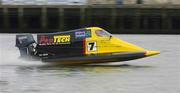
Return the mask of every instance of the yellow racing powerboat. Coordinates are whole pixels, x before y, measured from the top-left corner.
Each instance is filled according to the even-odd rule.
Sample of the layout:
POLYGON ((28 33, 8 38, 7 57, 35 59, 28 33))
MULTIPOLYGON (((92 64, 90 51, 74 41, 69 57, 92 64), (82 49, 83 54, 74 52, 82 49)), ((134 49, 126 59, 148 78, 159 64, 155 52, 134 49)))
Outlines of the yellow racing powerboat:
POLYGON ((131 44, 113 36, 109 33, 103 29, 98 27, 87 27, 89 28, 85 28, 73 30, 69 31, 52 33, 42 34, 37 34, 37 41, 35 41, 33 36, 30 34, 26 34, 16 35, 16 46, 20 51, 21 58, 30 59, 35 59, 40 60, 44 62, 55 63, 66 65, 69 64, 69 65, 80 64, 102 63, 111 62, 116 62, 125 61, 142 58, 151 56, 156 55, 160 53, 159 51, 155 51, 147 50, 138 46, 131 44))

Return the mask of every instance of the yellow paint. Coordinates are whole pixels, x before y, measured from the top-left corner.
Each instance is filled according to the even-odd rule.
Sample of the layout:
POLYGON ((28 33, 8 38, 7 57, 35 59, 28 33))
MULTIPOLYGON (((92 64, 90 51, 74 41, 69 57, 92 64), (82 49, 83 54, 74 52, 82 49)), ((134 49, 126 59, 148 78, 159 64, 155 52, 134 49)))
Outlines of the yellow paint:
POLYGON ((160 54, 160 51, 146 51, 146 55, 145 53, 146 56, 151 56, 155 55, 160 54))
POLYGON ((85 54, 89 55, 90 54, 102 54, 113 53, 128 52, 134 52, 143 51, 147 53, 144 55, 148 56, 155 55, 161 53, 158 51, 149 51, 145 49, 135 45, 131 44, 120 39, 113 36, 112 37, 108 36, 102 37, 96 35, 95 31, 100 30, 104 30, 104 29, 97 27, 88 27, 90 28, 86 28, 86 29, 91 31, 91 36, 90 38, 86 38, 86 49, 85 54), (96 47, 95 45, 96 51, 89 51, 88 46, 88 42, 96 42, 96 47))
POLYGON ((65 43, 70 42, 70 35, 56 35, 58 36, 54 36, 54 43, 65 43))

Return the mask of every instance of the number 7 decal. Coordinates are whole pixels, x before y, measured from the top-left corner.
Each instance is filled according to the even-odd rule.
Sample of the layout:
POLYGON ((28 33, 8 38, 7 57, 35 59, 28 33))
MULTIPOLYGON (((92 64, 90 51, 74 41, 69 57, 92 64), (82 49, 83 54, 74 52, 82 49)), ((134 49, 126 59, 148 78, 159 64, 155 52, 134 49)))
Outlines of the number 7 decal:
POLYGON ((87 43, 88 51, 96 51, 97 50, 96 46, 96 42, 89 42, 87 43))

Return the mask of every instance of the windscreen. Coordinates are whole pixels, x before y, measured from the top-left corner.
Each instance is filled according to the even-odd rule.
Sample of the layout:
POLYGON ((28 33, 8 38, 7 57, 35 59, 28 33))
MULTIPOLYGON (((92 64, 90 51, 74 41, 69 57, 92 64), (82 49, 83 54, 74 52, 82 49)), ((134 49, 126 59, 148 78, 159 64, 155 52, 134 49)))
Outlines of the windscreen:
POLYGON ((111 35, 111 34, 104 30, 96 30, 95 32, 97 36, 104 37, 110 37, 111 35))

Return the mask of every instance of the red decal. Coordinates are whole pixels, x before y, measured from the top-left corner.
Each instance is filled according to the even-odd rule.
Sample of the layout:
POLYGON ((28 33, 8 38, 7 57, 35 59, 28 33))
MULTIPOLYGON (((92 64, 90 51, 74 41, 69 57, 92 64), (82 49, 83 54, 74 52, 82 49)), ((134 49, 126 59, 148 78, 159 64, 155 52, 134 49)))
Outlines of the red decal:
POLYGON ((83 51, 82 51, 85 56, 86 53, 86 44, 85 46, 86 42, 85 37, 82 42, 83 42, 83 51))
POLYGON ((40 43, 41 44, 45 44, 49 42, 49 40, 47 36, 40 36, 39 44, 40 43))

